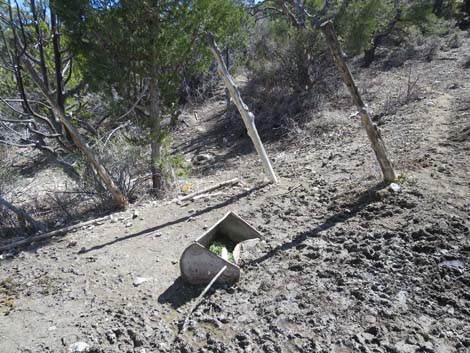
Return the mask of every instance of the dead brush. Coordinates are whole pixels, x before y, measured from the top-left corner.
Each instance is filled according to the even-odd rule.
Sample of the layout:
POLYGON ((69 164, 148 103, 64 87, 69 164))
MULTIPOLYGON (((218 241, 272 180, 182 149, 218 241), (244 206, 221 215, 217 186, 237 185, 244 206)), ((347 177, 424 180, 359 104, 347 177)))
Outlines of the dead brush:
POLYGON ((392 115, 396 114, 399 108, 419 99, 420 97, 421 89, 419 85, 419 74, 414 70, 412 65, 408 66, 406 76, 402 77, 399 85, 397 91, 393 94, 388 95, 381 109, 382 113, 381 115, 392 115))

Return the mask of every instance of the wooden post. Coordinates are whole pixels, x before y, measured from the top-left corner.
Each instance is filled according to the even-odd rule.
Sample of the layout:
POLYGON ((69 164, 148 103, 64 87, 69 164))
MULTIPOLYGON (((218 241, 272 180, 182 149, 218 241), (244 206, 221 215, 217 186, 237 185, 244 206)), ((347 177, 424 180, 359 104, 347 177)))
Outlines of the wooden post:
POLYGON ((335 31, 333 23, 331 21, 327 21, 320 26, 324 36, 334 58, 334 60, 342 76, 344 82, 348 88, 354 103, 357 107, 362 121, 375 154, 378 161, 384 177, 384 181, 389 182, 396 180, 396 175, 392 163, 387 154, 385 144, 378 129, 371 119, 367 110, 367 108, 363 101, 350 71, 343 57, 342 50, 335 31))
POLYGON ((250 112, 247 106, 243 101, 239 90, 233 79, 228 71, 221 54, 220 50, 217 45, 213 33, 207 33, 207 39, 211 50, 218 64, 218 72, 222 77, 233 101, 241 115, 250 137, 263 164, 265 172, 273 183, 277 183, 277 177, 273 169, 264 147, 261 141, 256 128, 254 118, 254 114, 250 112))

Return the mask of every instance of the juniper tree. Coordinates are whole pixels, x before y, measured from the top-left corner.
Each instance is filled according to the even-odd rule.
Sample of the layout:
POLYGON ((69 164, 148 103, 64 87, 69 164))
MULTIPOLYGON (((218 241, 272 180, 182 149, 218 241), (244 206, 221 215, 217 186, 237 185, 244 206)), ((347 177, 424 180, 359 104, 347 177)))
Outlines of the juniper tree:
POLYGON ((106 0, 62 0, 54 3, 64 22, 72 41, 74 51, 84 58, 82 68, 86 82, 94 89, 106 92, 111 99, 117 95, 124 101, 131 102, 140 101, 135 110, 135 116, 146 134, 142 138, 150 147, 150 164, 153 188, 156 192, 161 189, 164 183, 164 177, 162 167, 162 141, 166 134, 161 125, 163 114, 178 107, 178 90, 184 73, 197 72, 207 67, 210 62, 210 56, 203 35, 208 30, 214 32, 222 40, 234 34, 244 21, 244 13, 240 2, 233 0, 175 0, 165 1, 129 0, 114 1, 106 0))

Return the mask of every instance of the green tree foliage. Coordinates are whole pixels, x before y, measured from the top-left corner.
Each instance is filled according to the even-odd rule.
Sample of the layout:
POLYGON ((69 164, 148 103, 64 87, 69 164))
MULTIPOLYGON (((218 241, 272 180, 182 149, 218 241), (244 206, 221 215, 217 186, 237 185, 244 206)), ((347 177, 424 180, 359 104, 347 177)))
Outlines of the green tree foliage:
MULTIPOLYGON (((207 68, 211 61, 208 49, 203 35, 205 31, 213 31, 221 42, 233 41, 246 18, 241 4, 235 0, 180 0, 166 1, 130 0, 115 1, 103 0, 63 0, 54 2, 55 7, 63 20, 72 43, 74 52, 82 58, 81 66, 86 82, 96 91, 106 92, 109 99, 125 108, 143 96, 135 112, 137 120, 143 128, 148 130, 144 135, 144 140, 152 146, 151 168, 160 164, 162 142, 165 135, 160 123, 163 114, 170 113, 178 107, 178 92, 183 76, 199 72, 207 68)), ((153 169, 152 174, 160 172, 153 169)))
POLYGON ((391 21, 394 21, 396 10, 395 5, 395 1, 387 0, 352 0, 346 9, 340 13, 335 22, 338 31, 345 41, 344 49, 350 53, 357 54, 368 48, 374 35, 382 32, 388 28, 391 21))

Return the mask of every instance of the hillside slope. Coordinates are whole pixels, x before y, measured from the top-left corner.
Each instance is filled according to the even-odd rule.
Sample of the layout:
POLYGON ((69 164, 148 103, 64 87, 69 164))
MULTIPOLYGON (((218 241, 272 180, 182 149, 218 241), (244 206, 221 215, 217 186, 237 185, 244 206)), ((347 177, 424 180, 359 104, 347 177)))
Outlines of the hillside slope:
POLYGON ((263 178, 261 166, 240 123, 223 114, 223 99, 214 99, 196 110, 198 119, 188 112, 174 147, 190 159, 195 153, 212 152, 215 157, 188 181, 197 188, 237 176, 244 181, 238 186, 192 202, 180 204, 147 203, 59 239, 0 255, 0 352, 63 352, 79 341, 92 352, 470 352, 470 218, 470 70, 463 65, 470 46, 468 37, 460 48, 439 53, 433 62, 409 62, 409 66, 386 71, 371 69, 357 71, 358 83, 380 126, 401 177, 399 192, 380 184, 380 173, 359 120, 349 117, 354 112, 344 89, 311 116, 310 121, 282 139, 272 140, 264 121, 258 121, 262 139, 271 141, 266 147, 282 180, 279 186, 264 186, 257 182, 263 178), (263 240, 244 265, 241 281, 232 287, 218 286, 192 316, 187 332, 178 333, 178 326, 202 288, 185 285, 179 277, 178 259, 186 245, 228 211, 234 210, 263 233, 263 240), (414 98, 404 105, 402 99, 410 73, 418 79, 414 98))

